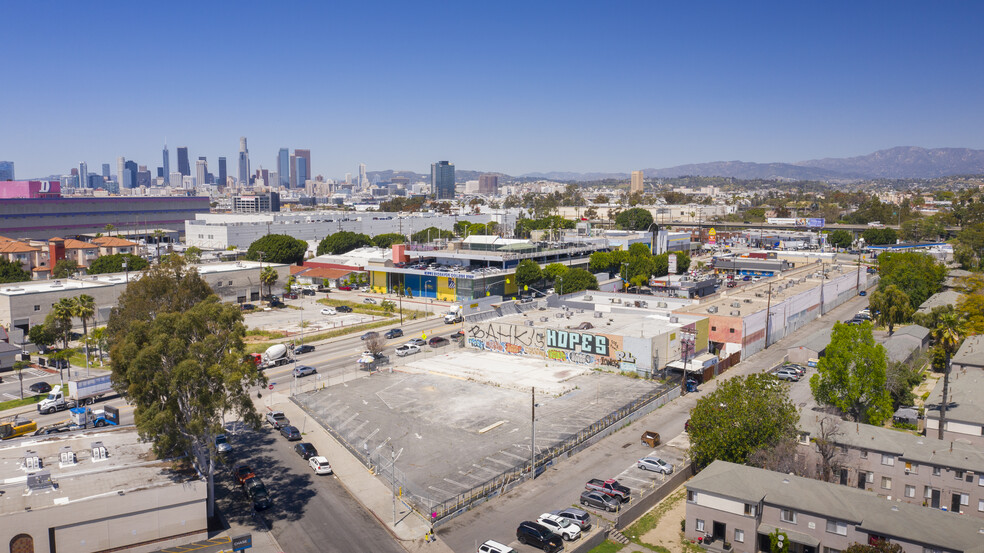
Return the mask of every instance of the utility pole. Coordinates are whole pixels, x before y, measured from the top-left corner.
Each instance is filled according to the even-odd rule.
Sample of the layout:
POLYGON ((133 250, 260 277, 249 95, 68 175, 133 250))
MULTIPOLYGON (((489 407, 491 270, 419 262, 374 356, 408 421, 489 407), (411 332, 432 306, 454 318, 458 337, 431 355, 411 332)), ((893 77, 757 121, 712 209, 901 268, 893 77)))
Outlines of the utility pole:
POLYGON ((769 287, 767 305, 766 326, 765 331, 766 329, 765 349, 769 348, 769 343, 770 333, 769 331, 771 315, 771 295, 772 283, 770 280, 769 287))
POLYGON ((396 457, 395 450, 393 450, 391 445, 391 490, 393 498, 393 524, 396 525, 397 521, 397 501, 395 483, 396 476, 395 469, 395 461, 396 457))

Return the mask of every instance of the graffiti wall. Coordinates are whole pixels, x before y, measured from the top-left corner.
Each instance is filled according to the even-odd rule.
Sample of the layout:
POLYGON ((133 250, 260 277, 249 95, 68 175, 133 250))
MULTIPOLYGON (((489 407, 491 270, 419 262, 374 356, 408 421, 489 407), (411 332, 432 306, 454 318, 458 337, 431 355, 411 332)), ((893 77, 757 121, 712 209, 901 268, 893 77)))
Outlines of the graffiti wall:
POLYGON ((473 348, 512 355, 546 358, 551 360, 576 364, 618 368, 625 370, 636 370, 636 355, 625 349, 622 336, 560 329, 543 328, 492 322, 482 322, 466 327, 467 345, 473 348))

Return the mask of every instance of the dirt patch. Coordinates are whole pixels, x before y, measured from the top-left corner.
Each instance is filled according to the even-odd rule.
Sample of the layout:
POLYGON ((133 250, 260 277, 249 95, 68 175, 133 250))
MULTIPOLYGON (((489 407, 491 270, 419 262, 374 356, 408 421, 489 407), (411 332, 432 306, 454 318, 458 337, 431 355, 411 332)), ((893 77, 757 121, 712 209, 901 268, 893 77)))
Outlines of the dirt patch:
POLYGON ((665 509, 656 526, 639 538, 643 543, 665 548, 671 553, 683 553, 683 547, 681 541, 681 521, 686 517, 686 504, 683 494, 673 493, 657 506, 666 504, 665 509))

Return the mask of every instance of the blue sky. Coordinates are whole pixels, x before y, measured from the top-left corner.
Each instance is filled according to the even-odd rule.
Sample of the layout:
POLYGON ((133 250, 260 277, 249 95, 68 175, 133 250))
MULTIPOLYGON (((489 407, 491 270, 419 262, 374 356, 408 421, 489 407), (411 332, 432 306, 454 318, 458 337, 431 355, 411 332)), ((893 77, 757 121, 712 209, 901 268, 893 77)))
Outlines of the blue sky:
POLYGON ((500 171, 514 175, 534 171, 619 171, 721 160, 787 161, 859 155, 898 145, 984 148, 984 35, 978 29, 984 15, 983 2, 443 2, 99 2, 6 2, 0 48, 0 160, 15 160, 18 178, 66 173, 84 159, 92 172, 121 155, 154 168, 161 164, 160 149, 167 136, 174 170, 177 146, 188 146, 193 159, 204 154, 215 173, 219 156, 227 156, 232 170, 240 136, 248 136, 252 165, 273 169, 279 147, 312 149, 313 173, 338 178, 365 162, 370 170, 401 169, 428 172, 431 161, 448 158, 460 169, 500 171))

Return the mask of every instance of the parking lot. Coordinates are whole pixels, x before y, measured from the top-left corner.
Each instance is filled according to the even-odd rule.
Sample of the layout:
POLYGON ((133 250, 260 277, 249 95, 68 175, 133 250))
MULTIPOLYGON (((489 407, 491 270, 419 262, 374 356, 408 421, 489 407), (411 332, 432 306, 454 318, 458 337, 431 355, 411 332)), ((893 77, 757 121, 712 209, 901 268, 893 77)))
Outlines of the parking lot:
MULTIPOLYGON (((331 428, 353 447, 388 464, 390 459, 395 459, 395 466, 406 477, 406 491, 432 502, 441 502, 489 481, 498 475, 529 463, 531 454, 532 398, 529 391, 497 384, 489 384, 436 374, 394 372, 377 374, 370 378, 299 395, 297 399, 325 425, 331 428)), ((538 453, 563 442, 613 411, 636 399, 659 390, 659 384, 601 372, 589 372, 564 379, 565 392, 554 395, 543 394, 536 397, 536 446, 538 453)), ((500 364, 507 364, 512 360, 500 359, 500 364)))

